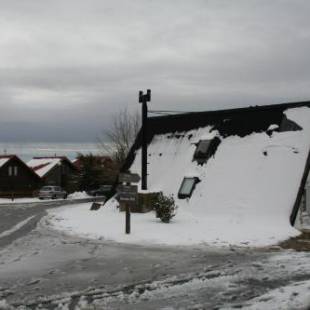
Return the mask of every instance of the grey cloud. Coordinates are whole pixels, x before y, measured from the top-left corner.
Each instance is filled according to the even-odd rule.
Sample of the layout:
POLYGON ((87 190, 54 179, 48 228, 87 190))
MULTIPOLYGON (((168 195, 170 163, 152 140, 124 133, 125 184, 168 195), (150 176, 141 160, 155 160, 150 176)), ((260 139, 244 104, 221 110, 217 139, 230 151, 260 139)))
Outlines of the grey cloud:
POLYGON ((152 88, 153 94, 151 105, 153 109, 198 110, 246 106, 257 104, 266 104, 309 99, 310 67, 308 57, 310 50, 310 24, 308 16, 310 4, 307 0, 266 0, 150 1, 139 0, 127 1, 74 0, 60 1, 18 0, 0 1, 0 108, 0 139, 24 139, 42 140, 92 140, 110 125, 112 115, 124 107, 134 110, 138 109, 137 94, 139 89, 152 88), (26 131, 16 130, 25 127, 26 131), (5 128, 10 128, 10 135, 5 128))

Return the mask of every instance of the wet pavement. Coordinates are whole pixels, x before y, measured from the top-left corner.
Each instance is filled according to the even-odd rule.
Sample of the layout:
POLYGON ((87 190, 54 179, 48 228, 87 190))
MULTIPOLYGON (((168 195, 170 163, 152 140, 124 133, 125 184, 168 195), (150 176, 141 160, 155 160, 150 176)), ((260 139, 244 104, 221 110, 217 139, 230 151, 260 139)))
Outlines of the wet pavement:
POLYGON ((15 227, 19 228, 10 234, 0 238, 0 300, 4 298, 11 309, 210 309, 239 308, 251 304, 251 300, 267 292, 291 283, 299 283, 310 279, 309 253, 283 250, 278 247, 259 249, 227 247, 223 248, 213 248, 206 245, 187 247, 148 246, 128 245, 100 240, 91 240, 70 236, 52 229, 49 225, 45 208, 4 208, 0 207, 0 234, 15 227), (21 228, 17 224, 30 218, 21 228))

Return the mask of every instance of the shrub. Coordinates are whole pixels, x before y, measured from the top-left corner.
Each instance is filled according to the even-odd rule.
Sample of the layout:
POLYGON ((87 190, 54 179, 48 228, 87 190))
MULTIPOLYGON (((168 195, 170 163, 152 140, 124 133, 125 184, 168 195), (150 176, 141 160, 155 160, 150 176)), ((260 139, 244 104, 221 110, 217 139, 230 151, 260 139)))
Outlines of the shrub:
POLYGON ((160 218, 162 222, 167 223, 169 223, 171 219, 175 216, 177 208, 174 199, 172 195, 168 196, 166 196, 161 192, 160 192, 154 202, 154 206, 156 213, 156 217, 160 218))

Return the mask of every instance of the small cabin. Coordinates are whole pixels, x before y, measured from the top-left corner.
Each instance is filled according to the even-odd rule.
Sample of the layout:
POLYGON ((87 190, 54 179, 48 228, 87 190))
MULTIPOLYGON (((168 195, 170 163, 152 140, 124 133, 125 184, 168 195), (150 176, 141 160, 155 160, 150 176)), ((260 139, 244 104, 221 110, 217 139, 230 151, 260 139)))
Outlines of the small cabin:
POLYGON ((26 164, 43 180, 44 185, 59 186, 68 191, 71 192, 75 190, 75 177, 78 172, 78 170, 67 157, 63 156, 55 157, 35 157, 26 164))
POLYGON ((0 155, 0 197, 27 197, 32 196, 34 191, 40 188, 42 181, 40 177, 31 169, 18 157, 15 155, 0 155))

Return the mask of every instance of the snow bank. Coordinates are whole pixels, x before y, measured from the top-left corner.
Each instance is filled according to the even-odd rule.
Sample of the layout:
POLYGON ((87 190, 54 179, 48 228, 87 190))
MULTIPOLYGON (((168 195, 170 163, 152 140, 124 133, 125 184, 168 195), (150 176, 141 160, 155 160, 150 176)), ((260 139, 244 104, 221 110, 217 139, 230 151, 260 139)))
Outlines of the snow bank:
MULTIPOLYGON (((19 204, 23 203, 27 204, 32 203, 38 203, 42 202, 43 203, 47 201, 53 201, 64 200, 62 199, 54 199, 56 200, 49 199, 41 200, 37 197, 30 197, 28 198, 16 198, 13 200, 9 198, 0 198, 0 205, 2 204, 6 205, 7 204, 19 204)), ((89 196, 86 192, 75 192, 71 194, 69 194, 67 199, 69 200, 80 199, 89 198, 93 196, 89 196)))
POLYGON ((33 198, 29 197, 30 198, 16 198, 13 200, 9 198, 0 198, 0 205, 2 204, 6 204, 23 203, 28 203, 39 202, 41 201, 37 198, 33 198))
MULTIPOLYGON (((254 133, 245 137, 231 136, 222 139, 214 157, 202 166, 192 161, 196 142, 210 134, 211 126, 183 133, 183 137, 172 138, 167 135, 158 135, 153 138, 148 150, 149 174, 148 183, 150 192, 162 191, 166 194, 173 194, 179 207, 178 213, 171 224, 163 224, 156 220, 154 214, 132 214, 133 235, 124 236, 124 215, 115 210, 115 202, 109 202, 100 211, 93 213, 87 211, 88 207, 79 206, 73 210, 62 210, 59 215, 62 219, 56 223, 56 227, 80 234, 126 242, 150 242, 170 244, 189 244, 205 242, 215 244, 226 244, 260 246, 271 245, 300 233, 290 225, 289 219, 301 180, 309 150, 310 124, 310 108, 305 107, 286 110, 286 117, 303 127, 302 131, 274 132, 270 138, 266 133, 254 133), (189 175, 197 176, 200 180, 191 198, 186 200, 178 200, 177 195, 183 177, 189 175)), ((139 150, 130 171, 140 174, 141 151, 139 150)))
POLYGON ((75 192, 69 195, 68 194, 68 199, 80 199, 92 197, 90 196, 84 191, 81 192, 75 192))

